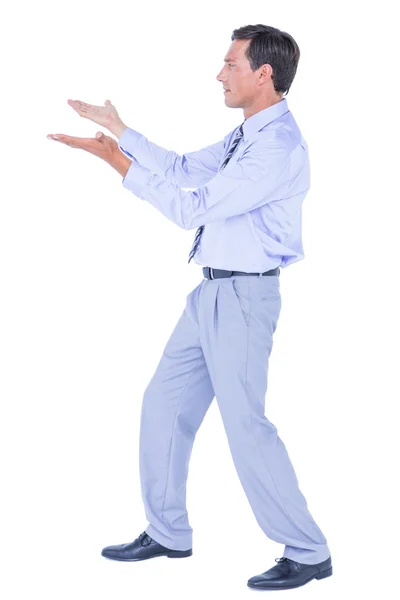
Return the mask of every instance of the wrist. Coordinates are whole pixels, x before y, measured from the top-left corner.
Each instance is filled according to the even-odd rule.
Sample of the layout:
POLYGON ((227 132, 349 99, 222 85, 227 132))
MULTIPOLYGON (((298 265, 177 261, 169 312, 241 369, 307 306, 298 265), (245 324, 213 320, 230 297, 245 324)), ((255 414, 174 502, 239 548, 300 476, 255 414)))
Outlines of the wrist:
POLYGON ((114 135, 119 139, 121 136, 123 132, 127 127, 120 119, 118 122, 114 124, 109 128, 110 132, 114 135))

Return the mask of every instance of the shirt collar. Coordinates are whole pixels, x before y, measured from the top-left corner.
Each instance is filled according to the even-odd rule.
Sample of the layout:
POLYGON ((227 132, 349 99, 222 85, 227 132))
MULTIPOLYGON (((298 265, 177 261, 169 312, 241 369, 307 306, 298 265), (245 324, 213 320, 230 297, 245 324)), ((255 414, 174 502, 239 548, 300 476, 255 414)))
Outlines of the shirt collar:
POLYGON ((254 114, 242 123, 243 131, 243 140, 245 141, 249 140, 252 136, 269 123, 288 111, 287 99, 284 97, 282 100, 254 114))

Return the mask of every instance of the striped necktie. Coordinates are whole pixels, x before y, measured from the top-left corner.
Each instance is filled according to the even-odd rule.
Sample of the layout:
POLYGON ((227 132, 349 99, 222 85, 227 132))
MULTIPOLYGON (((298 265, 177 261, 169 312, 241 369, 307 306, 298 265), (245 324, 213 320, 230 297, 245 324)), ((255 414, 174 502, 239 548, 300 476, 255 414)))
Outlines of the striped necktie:
MULTIPOLYGON (((243 123, 236 133, 235 137, 226 157, 223 162, 219 170, 223 170, 229 161, 233 154, 236 148, 243 136, 243 123)), ((189 264, 194 255, 200 242, 200 238, 204 228, 204 225, 201 225, 196 232, 195 238, 193 243, 192 248, 189 254, 189 258, 188 262, 189 264)))

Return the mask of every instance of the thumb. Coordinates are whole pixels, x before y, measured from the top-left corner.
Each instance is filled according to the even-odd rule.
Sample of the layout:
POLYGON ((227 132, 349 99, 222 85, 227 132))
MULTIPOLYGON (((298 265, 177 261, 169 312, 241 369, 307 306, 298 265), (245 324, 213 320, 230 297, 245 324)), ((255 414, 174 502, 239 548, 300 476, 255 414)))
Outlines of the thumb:
POLYGON ((100 131, 99 130, 96 134, 96 138, 100 140, 102 140, 103 136, 103 133, 100 131))

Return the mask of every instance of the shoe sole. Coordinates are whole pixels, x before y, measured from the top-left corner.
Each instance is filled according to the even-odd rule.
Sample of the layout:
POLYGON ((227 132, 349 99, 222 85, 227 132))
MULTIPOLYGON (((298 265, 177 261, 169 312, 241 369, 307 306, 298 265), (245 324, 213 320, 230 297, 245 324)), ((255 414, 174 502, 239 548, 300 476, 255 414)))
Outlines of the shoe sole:
POLYGON ((102 556, 111 560, 115 560, 127 562, 140 561, 158 557, 163 556, 170 558, 179 558, 188 557, 192 555, 192 550, 182 551, 176 551, 172 550, 167 553, 165 552, 154 554, 150 556, 141 558, 140 557, 132 558, 124 558, 113 556, 109 556, 106 554, 101 553, 102 556))
POLYGON ((271 590, 290 589, 300 587, 311 581, 313 579, 322 579, 328 577, 332 575, 332 566, 328 569, 318 574, 314 575, 307 580, 299 584, 290 586, 275 586, 277 587, 271 586, 272 587, 264 586, 264 587, 251 584, 248 583, 247 586, 252 589, 263 590, 271 590))

